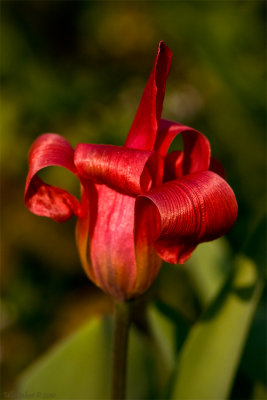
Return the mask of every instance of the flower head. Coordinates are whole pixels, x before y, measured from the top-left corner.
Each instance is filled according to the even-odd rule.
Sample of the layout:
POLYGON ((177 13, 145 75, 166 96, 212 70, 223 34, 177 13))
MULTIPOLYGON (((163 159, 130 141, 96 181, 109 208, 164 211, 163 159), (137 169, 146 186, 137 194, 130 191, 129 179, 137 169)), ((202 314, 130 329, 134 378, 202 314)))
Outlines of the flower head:
POLYGON ((125 300, 141 294, 151 285, 159 270, 163 260, 172 263, 184 263, 199 243, 215 239, 225 234, 233 225, 237 216, 237 205, 234 193, 225 180, 223 170, 219 163, 211 157, 209 141, 203 134, 189 127, 161 118, 166 83, 171 63, 172 53, 164 42, 160 42, 152 71, 144 91, 134 120, 124 146, 89 144, 78 144, 75 150, 62 136, 55 134, 43 134, 33 143, 29 155, 29 169, 25 190, 25 203, 33 213, 51 218, 59 222, 65 221, 73 215, 77 216, 76 239, 82 264, 90 279, 98 286, 118 300, 125 300), (52 164, 67 168, 81 181, 81 201, 64 190, 44 183, 37 175, 39 170, 52 164), (182 135, 185 150, 168 153, 169 146, 178 133, 182 135))

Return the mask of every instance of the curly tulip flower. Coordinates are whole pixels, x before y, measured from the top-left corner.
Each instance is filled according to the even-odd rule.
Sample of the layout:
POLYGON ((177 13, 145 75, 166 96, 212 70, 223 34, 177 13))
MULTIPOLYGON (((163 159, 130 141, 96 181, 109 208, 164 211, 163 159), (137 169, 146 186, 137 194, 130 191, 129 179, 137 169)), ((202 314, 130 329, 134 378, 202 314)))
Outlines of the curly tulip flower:
POLYGON ((56 134, 43 134, 33 144, 29 154, 29 169, 25 191, 25 203, 32 212, 38 215, 49 217, 59 222, 65 221, 73 215, 77 216, 76 238, 82 264, 90 279, 99 287, 119 301, 129 299, 143 293, 153 282, 160 268, 162 260, 172 263, 184 263, 199 243, 216 239, 226 233, 233 225, 237 216, 237 205, 234 193, 224 178, 222 167, 211 156, 209 141, 202 133, 181 124, 161 119, 162 109, 166 82, 171 63, 172 53, 164 42, 160 42, 152 71, 142 96, 140 104, 124 146, 120 146, 92 144, 78 144, 75 151, 64 138, 56 134), (66 167, 81 181, 81 202, 65 190, 44 183, 36 174, 43 168, 52 165, 66 167), (182 134, 184 150, 167 153, 171 143, 178 134, 182 134))

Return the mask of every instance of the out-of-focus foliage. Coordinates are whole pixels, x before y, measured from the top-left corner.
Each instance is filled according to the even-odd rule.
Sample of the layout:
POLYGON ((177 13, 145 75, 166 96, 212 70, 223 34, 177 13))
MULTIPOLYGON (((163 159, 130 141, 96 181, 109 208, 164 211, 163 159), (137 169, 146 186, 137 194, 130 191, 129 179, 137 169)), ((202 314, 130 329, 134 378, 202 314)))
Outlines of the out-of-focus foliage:
MULTIPOLYGON (((151 306, 147 309, 148 325, 142 333, 132 328, 129 345, 129 361, 127 399, 143 399, 147 398, 160 399, 227 399, 230 391, 251 321, 262 291, 263 283, 253 262, 246 257, 237 257, 227 281, 199 319, 191 328, 180 318, 171 316, 166 308, 151 306)), ((103 399, 108 398, 108 385, 110 381, 111 353, 111 325, 107 321, 90 319, 89 323, 70 339, 59 345, 42 360, 33 365, 22 377, 17 388, 18 393, 32 393, 33 398, 38 398, 37 393, 49 393, 60 398, 74 398, 103 399)), ((212 247, 205 244, 201 254, 205 257, 212 247)), ((216 263, 221 258, 212 250, 212 262, 216 263)))
POLYGON ((259 278, 256 267, 249 259, 238 257, 233 267, 234 278, 221 295, 206 311, 198 322, 192 328, 181 351, 181 355, 179 360, 172 399, 189 399, 196 398, 205 400, 218 398, 223 399, 228 398, 229 393, 233 379, 240 357, 251 321, 260 296, 262 292, 262 282, 259 278))
MULTIPOLYGON (((18 394, 32 393, 34 398, 43 397, 53 397, 61 399, 108 399, 110 390, 111 364, 111 352, 112 326, 110 318, 102 319, 97 317, 92 319, 63 343, 55 348, 42 359, 21 377, 18 389, 18 394)), ((131 399, 141 399, 150 397, 152 386, 152 382, 146 379, 147 371, 147 367, 152 367, 153 358, 151 350, 147 346, 141 335, 136 329, 132 329, 130 334, 129 345, 130 346, 129 357, 128 392, 131 399)))
MULTIPOLYGON (((264 138, 264 95, 265 63, 264 29, 265 11, 264 2, 151 2, 37 1, 13 2, 3 1, 2 5, 1 28, 1 137, 2 213, 1 334, 3 347, 1 356, 3 392, 10 393, 20 372, 54 343, 76 329, 89 317, 110 313, 112 305, 109 299, 90 284, 80 266, 74 240, 75 221, 71 220, 63 225, 30 214, 23 204, 23 192, 27 168, 26 157, 30 145, 39 134, 46 132, 62 133, 74 146, 79 142, 122 144, 130 127, 143 89, 150 72, 158 42, 163 39, 171 48, 174 54, 172 67, 167 86, 163 116, 190 125, 206 134, 210 141, 213 153, 225 167, 229 182, 236 194, 239 206, 239 216, 236 224, 224 241, 199 247, 198 251, 185 266, 164 266, 151 293, 156 304, 148 313, 159 359, 148 361, 148 369, 157 373, 150 365, 155 363, 160 371, 162 357, 164 368, 162 379, 153 377, 163 394, 171 394, 173 384, 171 376, 182 346, 190 336, 191 326, 196 327, 200 317, 216 299, 231 275, 233 254, 243 251, 255 262, 262 277, 265 262, 264 251, 265 223, 264 163, 265 159, 264 138)), ((256 312, 254 322, 233 385, 231 397, 237 399, 265 397, 266 376, 264 352, 266 325, 264 307, 265 292, 256 312)), ((74 177, 59 168, 49 168, 42 173, 48 181, 78 193, 79 189, 74 177)), ((146 323, 137 320, 140 331, 137 335, 147 332, 146 323)), ((236 364, 243 353, 240 349, 236 364)))

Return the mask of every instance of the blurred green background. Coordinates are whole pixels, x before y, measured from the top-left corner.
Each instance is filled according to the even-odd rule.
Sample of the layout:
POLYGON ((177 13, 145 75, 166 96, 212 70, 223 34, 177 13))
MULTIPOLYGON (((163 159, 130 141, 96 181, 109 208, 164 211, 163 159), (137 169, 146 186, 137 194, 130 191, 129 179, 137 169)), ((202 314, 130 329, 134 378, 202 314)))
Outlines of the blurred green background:
MULTIPOLYGON (((173 62, 167 85, 163 116, 189 125, 203 132, 210 141, 213 154, 225 167, 229 183, 235 191, 239 206, 239 216, 236 224, 227 236, 232 253, 245 250, 261 269, 265 260, 262 249, 264 241, 265 177, 264 117, 265 47, 264 37, 265 7, 264 2, 212 1, 173 2, 135 1, 124 2, 64 1, 4 1, 1 5, 2 10, 1 69, 1 118, 2 222, 1 323, 3 347, 1 357, 3 391, 11 390, 18 374, 54 342, 70 333, 92 314, 110 313, 112 307, 110 300, 91 284, 80 267, 74 240, 75 220, 60 224, 32 215, 24 206, 23 195, 27 166, 27 153, 33 140, 43 132, 61 133, 75 147, 78 142, 123 144, 134 116, 144 87, 151 70, 158 42, 163 39, 173 51, 173 62), (249 240, 254 231, 255 241, 249 240)), ((231 398, 244 398, 244 391, 250 394, 253 377, 250 373, 256 362, 264 364, 262 351, 252 347, 252 357, 248 368, 239 369, 231 398)), ((76 193, 79 189, 74 177, 56 168, 44 172, 46 179, 76 193)), ((264 343, 263 300, 258 309, 254 326, 258 347, 262 350, 264 343)))

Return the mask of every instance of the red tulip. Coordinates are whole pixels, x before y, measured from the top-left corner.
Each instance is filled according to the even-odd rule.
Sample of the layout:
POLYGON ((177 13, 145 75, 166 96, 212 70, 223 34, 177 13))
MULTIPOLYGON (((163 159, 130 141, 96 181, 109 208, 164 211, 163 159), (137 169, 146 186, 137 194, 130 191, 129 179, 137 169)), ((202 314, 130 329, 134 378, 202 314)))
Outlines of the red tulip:
POLYGON ((203 134, 189 127, 161 118, 165 87, 171 62, 172 52, 164 43, 160 41, 154 65, 124 147, 108 145, 88 144, 79 144, 74 151, 70 144, 58 134, 44 134, 33 143, 29 156, 29 169, 25 191, 25 203, 32 212, 38 215, 49 217, 59 222, 69 219, 73 214, 77 216, 76 238, 82 264, 90 279, 98 286, 118 300, 125 300, 141 294, 151 285, 159 270, 163 260, 172 263, 184 263, 199 243, 215 239, 225 234, 233 225, 237 216, 237 205, 234 193, 224 179, 223 170, 219 163, 211 158, 209 141, 203 134), (74 173, 81 182, 81 202, 64 190, 45 183, 36 175, 40 169, 52 165, 62 166, 74 173), (167 152, 172 141, 178 134, 182 134, 184 145, 184 151, 167 152))

